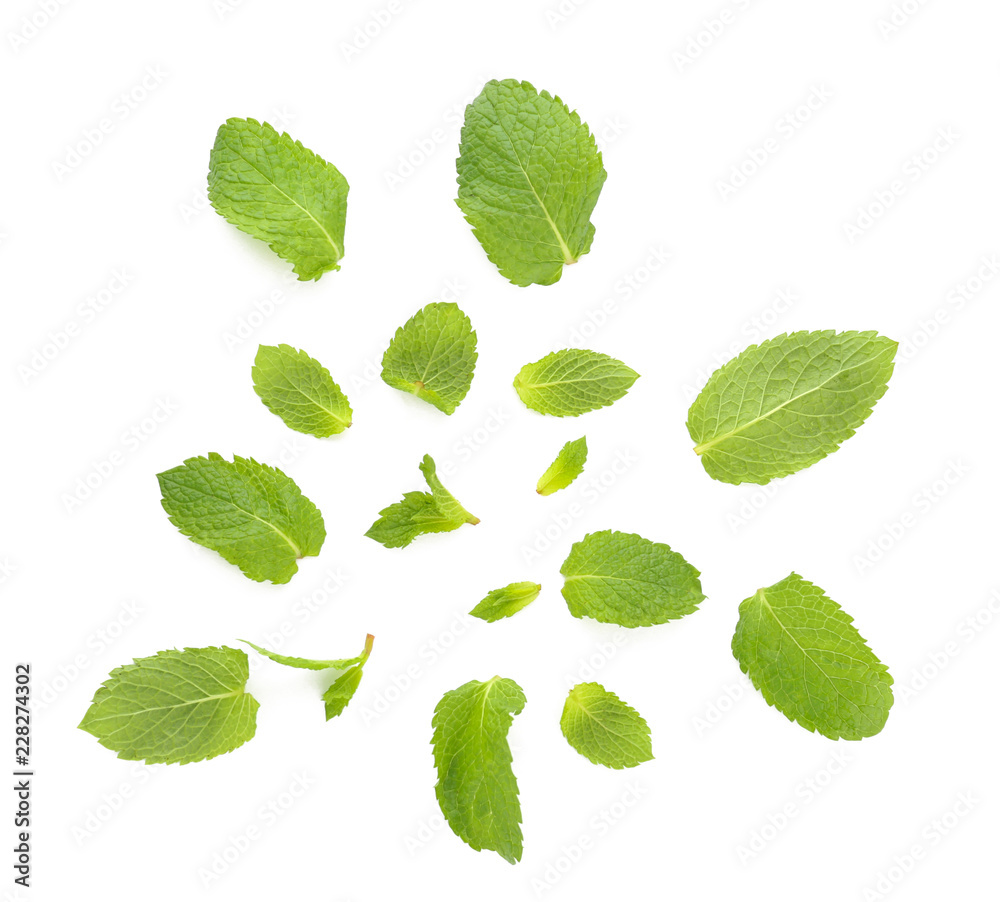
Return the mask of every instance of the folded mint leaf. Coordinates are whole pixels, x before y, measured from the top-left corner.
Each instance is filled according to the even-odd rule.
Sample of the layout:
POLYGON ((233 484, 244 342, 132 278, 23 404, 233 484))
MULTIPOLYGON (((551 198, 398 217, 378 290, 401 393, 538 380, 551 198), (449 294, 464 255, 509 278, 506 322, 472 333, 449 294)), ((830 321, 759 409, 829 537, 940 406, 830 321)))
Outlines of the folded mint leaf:
POLYGON ((352 412, 348 399, 333 380, 329 371, 309 355, 286 344, 275 346, 260 345, 252 370, 253 388, 266 407, 293 430, 318 437, 328 437, 342 432, 352 424, 352 412))
POLYGON ((358 663, 343 672, 324 693, 322 699, 324 703, 326 721, 340 715, 344 711, 358 689, 363 673, 363 663, 358 663))
POLYGON ((842 332, 826 331, 787 333, 749 348, 715 372, 689 409, 687 427, 706 472, 716 480, 732 484, 749 483, 762 484, 804 469, 837 450, 867 418, 886 390, 898 344, 874 332, 842 332))
POLYGON ((375 637, 368 633, 362 653, 352 658, 342 659, 312 659, 282 655, 266 649, 246 640, 240 640, 262 655, 282 665, 298 669, 315 670, 343 670, 325 691, 322 697, 324 703, 327 721, 342 713, 358 688, 363 672, 363 668, 371 653, 375 637))
POLYGON ((292 139, 287 133, 279 133, 269 124, 250 119, 231 118, 219 128, 211 153, 208 180, 208 198, 218 213, 242 231, 267 243, 275 253, 291 263, 300 281, 317 280, 326 272, 339 269, 339 261, 343 256, 348 184, 337 168, 292 139))
POLYGON ((361 654, 351 658, 323 660, 289 656, 280 654, 261 647, 247 640, 239 640, 257 652, 275 662, 293 668, 318 671, 330 669, 343 670, 367 660, 371 649, 368 644, 361 654))
POLYGON ((409 492, 404 494, 403 500, 381 510, 379 519, 374 522, 365 535, 388 548, 404 547, 423 534, 452 531, 467 523, 475 526, 481 521, 466 510, 443 485, 437 476, 434 461, 429 455, 425 455, 419 467, 432 492, 409 492))
POLYGON ((312 502, 302 494, 296 484, 279 469, 236 455, 231 463, 212 451, 207 457, 191 457, 180 466, 157 475, 162 496, 162 505, 172 524, 193 541, 217 552, 252 580, 286 584, 298 570, 297 559, 318 555, 326 535, 322 515, 312 502))
POLYGON ((549 495, 570 485, 583 471, 587 458, 588 452, 586 436, 574 441, 567 442, 560 451, 556 458, 539 479, 536 488, 537 493, 543 495, 549 495))
POLYGON ((459 189, 457 203, 488 256, 504 277, 516 285, 551 284, 560 279, 564 265, 575 263, 590 250, 595 231, 590 219, 607 176, 599 151, 587 125, 559 99, 524 82, 509 79, 489 82, 466 110, 457 169, 459 189))
POLYGON ((514 380, 514 386, 519 396, 526 406, 540 413, 555 416, 575 416, 610 405, 624 396, 640 375, 622 362, 602 353, 581 349, 567 349, 551 353, 536 362, 524 365, 514 380))
POLYGON ((577 684, 568 693, 560 723, 563 734, 573 748, 594 763, 617 769, 633 767, 653 758, 649 727, 641 715, 611 692, 595 682, 577 684))
POLYGON ((244 690, 249 673, 247 656, 243 651, 222 646, 163 651, 114 669, 99 689, 79 726, 124 760, 142 760, 149 764, 183 764, 205 760, 231 751, 255 736, 258 702, 244 690))
POLYGON ((810 732, 815 731, 831 739, 859 740, 881 732, 893 702, 891 676, 857 631, 850 616, 818 587, 794 573, 772 586, 760 590, 742 602, 731 648, 741 668, 769 704, 810 732))
POLYGON ((467 394, 471 384, 477 359, 476 336, 469 319, 455 303, 432 303, 423 308, 397 330, 382 359, 382 380, 392 387, 425 400, 446 414, 452 414, 467 394))
POLYGON ((656 543, 634 534, 606 530, 588 535, 574 545, 559 572, 566 578, 562 591, 571 614, 579 618, 585 617, 630 628, 664 623, 693 612, 705 597, 701 589, 700 572, 666 544, 656 543))
POLYGON ((493 590, 468 613, 473 616, 488 622, 492 622, 512 616, 527 606, 537 598, 541 590, 541 585, 531 582, 516 582, 502 588, 493 590))
POLYGON ((496 676, 487 682, 471 681, 445 694, 436 707, 433 718, 433 749, 438 778, 435 790, 442 813, 455 834, 477 851, 486 849, 495 851, 512 864, 520 860, 522 853, 521 813, 516 779, 512 769, 512 759, 507 737, 513 718, 524 708, 525 696, 516 682, 496 676))

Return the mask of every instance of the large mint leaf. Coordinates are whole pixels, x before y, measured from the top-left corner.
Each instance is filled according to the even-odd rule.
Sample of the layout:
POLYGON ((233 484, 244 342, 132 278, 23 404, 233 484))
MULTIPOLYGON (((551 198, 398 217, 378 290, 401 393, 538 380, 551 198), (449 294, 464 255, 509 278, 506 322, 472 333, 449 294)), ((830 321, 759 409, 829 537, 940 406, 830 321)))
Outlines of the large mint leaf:
POLYGON ((653 758, 649 727, 640 714, 615 695, 596 682, 576 684, 568 693, 560 723, 563 734, 573 748, 594 763, 617 769, 632 767, 653 758))
POLYGON ((523 709, 526 698, 517 683, 509 679, 495 677, 487 682, 471 681, 445 694, 434 710, 432 743, 438 778, 435 790, 442 813, 455 834, 477 851, 494 850, 510 863, 518 862, 522 853, 521 814, 518 793, 507 736, 513 717, 523 709))
POLYGON ((448 415, 452 414, 467 394, 471 384, 477 359, 476 336, 469 319, 455 303, 432 303, 423 308, 397 330, 382 359, 382 379, 392 387, 425 400, 448 415))
POLYGON ((624 396, 640 375, 622 362, 602 353, 581 349, 567 349, 551 353, 536 362, 524 365, 514 380, 514 388, 526 406, 540 413, 556 416, 576 416, 611 404, 624 396))
POLYGON ((258 702, 244 690, 249 673, 247 656, 243 651, 225 646, 162 651, 113 670, 97 692, 79 727, 95 736, 101 744, 126 760, 142 760, 149 764, 164 763, 185 764, 215 757, 233 750, 255 736, 258 702))
POLYGON ((348 188, 347 180, 335 167, 284 133, 279 133, 268 124, 251 119, 231 118, 220 128, 211 152, 207 195, 218 213, 242 231, 267 243, 275 253, 291 263, 301 281, 318 279, 326 272, 339 269, 339 261, 343 257, 348 188))
POLYGON ((352 411, 347 398, 332 378, 329 371, 309 355, 286 344, 275 346, 260 345, 251 371, 255 391, 267 408, 293 430, 318 437, 326 437, 343 432, 352 424, 352 411))
POLYGON ((706 471, 715 479, 732 484, 749 483, 764 484, 812 465, 834 451, 865 421, 878 399, 885 393, 898 343, 873 332, 848 332, 818 331, 786 334, 749 348, 715 372, 689 409, 687 426, 706 471))
POLYGON ((638 535, 607 530, 590 534, 573 546, 560 571, 565 578, 562 593, 572 615, 579 618, 585 617, 626 627, 638 627, 664 623, 693 612, 704 598, 697 570, 667 545, 650 541, 638 535))
POLYGON ((893 681, 887 669, 871 651, 843 609, 816 586, 794 573, 741 602, 739 616, 731 648, 743 671, 769 704, 809 731, 816 731, 829 738, 858 740, 878 733, 883 728, 893 701, 891 686, 893 681))
POLYGON ((589 127, 559 99, 524 82, 509 79, 488 82, 479 96, 466 109, 457 168, 459 189, 457 202, 489 258, 514 285, 551 284, 559 280, 564 265, 574 263, 590 250, 595 231, 590 219, 607 175, 589 127))
POLYGON ((212 451, 208 456, 189 458, 180 466, 158 474, 163 506, 173 524, 193 541, 217 552, 253 580, 286 584, 297 571, 297 559, 318 555, 326 534, 322 516, 313 503, 301 493, 296 484, 278 469, 236 455, 231 463, 212 451))

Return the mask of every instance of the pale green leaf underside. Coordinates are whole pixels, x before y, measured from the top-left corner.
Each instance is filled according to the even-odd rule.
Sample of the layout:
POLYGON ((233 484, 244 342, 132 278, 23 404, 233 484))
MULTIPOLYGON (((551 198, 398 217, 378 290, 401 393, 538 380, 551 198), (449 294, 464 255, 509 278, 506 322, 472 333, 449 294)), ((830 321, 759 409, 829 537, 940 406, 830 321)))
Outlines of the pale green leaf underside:
POLYGON ((493 590, 470 611, 470 615, 488 622, 492 622, 512 616, 527 606, 537 598, 541 590, 541 585, 531 582, 516 582, 502 588, 493 590))
POLYGON ((563 734, 571 746, 593 763, 617 769, 633 767, 653 758, 649 726, 639 713, 597 682, 579 683, 571 689, 566 700, 560 723, 563 734))
POLYGON ((831 739, 857 740, 877 734, 886 722, 893 700, 891 675, 862 639, 848 614, 816 586, 794 573, 742 602, 739 609, 739 618, 731 646, 742 670, 770 704, 809 731, 815 731, 831 739))
POLYGON ((251 119, 232 118, 220 127, 210 157, 208 196, 215 209, 228 221, 244 232, 267 243, 276 254, 293 264, 294 271, 302 281, 318 279, 326 272, 339 269, 339 261, 343 257, 348 188, 347 180, 335 167, 284 133, 280 134, 268 124, 251 119))
POLYGON ((352 422, 352 410, 348 400, 325 367, 305 352, 284 344, 274 346, 260 345, 252 370, 253 388, 266 407, 293 430, 322 438, 343 432, 352 422))
POLYGON ((437 476, 434 461, 429 455, 425 455, 419 467, 431 492, 404 492, 403 500, 381 510, 379 519, 374 522, 365 535, 388 548, 403 547, 410 544, 418 535, 452 531, 467 523, 473 525, 479 524, 479 519, 467 511, 443 485, 437 476))
POLYGON ((610 405, 624 396, 640 375, 620 361, 601 353, 583 349, 567 349, 551 353, 538 361, 524 365, 514 380, 515 390, 527 407, 540 413, 557 416, 575 416, 610 405))
POLYGON ((693 612, 704 598, 697 570, 667 545, 650 541, 638 535, 608 530, 590 534, 573 546, 560 571, 565 578, 562 593, 572 615, 579 618, 585 617, 630 628, 664 623, 693 612))
POLYGON ((382 359, 382 379, 393 388, 412 394, 450 415, 466 396, 471 384, 477 359, 476 336, 469 319, 455 303, 432 303, 423 308, 397 330, 382 359))
POLYGON ((157 475, 162 496, 162 505, 174 525, 193 541, 217 552, 253 580, 286 584, 297 571, 298 558, 318 555, 326 534, 322 516, 315 506, 281 470, 236 455, 230 463, 213 451, 206 457, 190 457, 182 465, 157 475))
POLYGON ((570 485, 583 471, 587 459, 588 451, 586 437, 582 437, 574 441, 567 442, 560 451, 556 458, 539 479, 536 488, 537 493, 543 495, 549 495, 570 485))
POLYGON ((788 333, 749 348, 715 372, 689 409, 687 426, 706 471, 713 478, 730 484, 749 483, 764 484, 812 465, 834 451, 866 420, 879 398, 885 393, 898 343, 873 332, 838 332, 828 331, 788 333))
POLYGON ((457 168, 459 189, 457 203, 484 249, 503 276, 516 285, 551 284, 559 280, 564 265, 573 263, 590 250, 595 231, 590 219, 606 178, 601 155, 587 125, 558 98, 525 83, 509 79, 488 82, 478 97, 466 109, 457 168))
POLYGON ((477 851, 486 849, 495 851, 510 863, 518 862, 522 853, 521 815, 518 793, 507 736, 513 717, 523 709, 526 698, 517 683, 509 679, 495 677, 487 682, 471 681, 445 694, 434 710, 432 743, 438 778, 435 790, 442 813, 455 834, 477 851))
POLYGON ((255 736, 258 702, 244 690, 249 673, 247 657, 243 651, 226 647, 209 647, 162 651, 113 670, 97 692, 79 727, 95 736, 101 744, 126 760, 142 760, 149 764, 191 763, 215 757, 233 750, 255 736))

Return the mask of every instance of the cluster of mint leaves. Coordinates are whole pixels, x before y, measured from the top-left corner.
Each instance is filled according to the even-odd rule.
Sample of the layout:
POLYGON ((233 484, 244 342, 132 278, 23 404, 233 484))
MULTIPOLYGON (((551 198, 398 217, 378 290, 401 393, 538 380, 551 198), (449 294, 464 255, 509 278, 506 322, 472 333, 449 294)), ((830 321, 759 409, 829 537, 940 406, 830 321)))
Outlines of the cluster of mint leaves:
MULTIPOLYGON (((466 110, 457 165, 459 207, 491 262, 514 286, 550 285, 591 249, 595 228, 591 219, 607 175, 590 128, 557 97, 524 82, 491 80, 466 110)), ((897 345, 875 332, 813 331, 781 335, 748 348, 713 374, 688 411, 687 427, 705 471, 720 482, 765 484, 816 464, 852 436, 887 389, 897 345)), ((860 740, 882 730, 892 704, 891 677, 840 606, 816 586, 794 573, 741 603, 731 652, 767 702, 804 728, 834 739, 860 740)), ((81 726, 124 759, 186 764, 229 752, 255 733, 257 701, 245 691, 249 668, 246 652, 224 646, 163 651, 114 670, 95 696, 81 726)), ((229 119, 219 130, 209 159, 209 200, 234 226, 269 245, 305 282, 339 269, 345 252, 348 182, 336 167, 288 136, 254 119, 229 119)), ((322 514, 289 476, 264 462, 212 453, 158 474, 164 510, 180 532, 237 566, 249 579, 285 584, 297 571, 299 559, 320 554, 326 533, 322 514)), ((433 744, 439 805, 453 831, 475 849, 492 849, 513 863, 522 857, 521 815, 507 732, 527 701, 516 681, 498 676, 447 691, 433 712, 433 744)), ((605 530, 576 541, 562 566, 562 594, 572 616, 632 628, 655 626, 692 614, 704 599, 698 570, 670 547, 634 534, 605 530)), ((382 381, 451 415, 469 394, 478 357, 477 335, 468 316, 454 303, 429 303, 394 333, 382 360, 382 381)), ((353 424, 352 405, 327 368, 304 351, 283 344, 259 347, 251 373, 254 390, 268 410, 296 431, 323 439, 340 435, 353 424)), ((527 408, 552 417, 577 416, 613 404, 627 393, 640 375, 622 362, 597 351, 564 348, 520 368, 512 385, 527 408)), ((637 766, 653 757, 649 726, 637 711, 598 683, 580 683, 568 692, 559 726, 570 745, 590 761, 613 768, 637 766)), ((419 465, 429 491, 412 491, 382 510, 365 535, 389 548, 406 547, 419 536, 479 523, 443 485, 428 454, 419 465)), ((283 655, 246 643, 267 658, 290 667, 340 672, 323 696, 327 720, 341 713, 356 690, 371 649, 371 635, 362 654, 350 659, 314 660, 283 655)), ((489 592, 469 613, 489 623, 514 616, 540 596, 539 583, 517 582, 489 592)), ((543 497, 571 485, 587 465, 587 438, 566 444, 536 483, 543 497)))

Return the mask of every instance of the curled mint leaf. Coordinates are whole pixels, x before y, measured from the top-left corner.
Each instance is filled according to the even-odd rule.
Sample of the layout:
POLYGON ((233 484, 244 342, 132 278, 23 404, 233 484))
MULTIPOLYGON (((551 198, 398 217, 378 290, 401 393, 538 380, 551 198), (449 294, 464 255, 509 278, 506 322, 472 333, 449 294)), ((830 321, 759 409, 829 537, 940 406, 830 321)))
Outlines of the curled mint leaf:
POLYGON ((465 524, 476 525, 481 521, 466 510, 442 484, 436 474, 435 463, 429 455, 425 455, 420 467, 431 492, 406 492, 401 501, 381 510, 379 519, 374 522, 365 535, 388 548, 408 546, 418 535, 452 531, 465 524))
POLYGON ((507 735, 513 719, 524 707, 525 697, 521 688, 512 680, 496 676, 487 682, 473 680, 445 694, 434 710, 432 743, 438 778, 435 791, 442 813, 455 834, 475 850, 493 850, 510 863, 516 863, 522 856, 521 814, 517 787, 507 735))
POLYGON ((471 384, 477 359, 476 336, 469 319, 455 303, 432 303, 423 308, 397 330, 382 359, 382 380, 392 387, 425 400, 446 414, 452 414, 467 394, 471 384))
POLYGON ((487 255, 506 279, 519 286, 552 284, 560 279, 564 266, 575 263, 590 250, 595 231, 590 219, 607 176, 599 151, 587 125, 559 99, 524 82, 509 79, 489 82, 466 110, 457 168, 459 189, 457 203, 487 255))
POLYGON ((231 463, 213 451, 206 457, 190 457, 182 465, 157 475, 162 496, 162 505, 172 524, 193 541, 217 552, 252 580, 286 584, 298 570, 297 562, 301 557, 318 555, 326 535, 322 515, 291 479, 278 469, 236 455, 231 463))
POLYGON ((277 346, 260 345, 251 371, 255 391, 266 407, 293 430, 318 437, 328 437, 342 432, 352 425, 352 410, 347 398, 332 378, 329 371, 316 360, 303 351, 282 344, 277 346))
POLYGON ((515 390, 527 407, 540 413, 555 416, 575 416, 610 405, 625 395, 640 375, 620 361, 601 353, 583 349, 567 349, 551 353, 536 362, 524 365, 514 380, 515 390))
POLYGON ((874 332, 827 331, 788 333, 749 348, 715 372, 689 409, 687 427, 706 472, 714 479, 731 484, 749 483, 762 484, 804 469, 837 450, 869 416, 876 402, 884 395, 892 372, 897 343, 874 332))
POLYGON ((162 651, 114 669, 99 689, 79 726, 124 760, 141 760, 147 763, 183 764, 206 760, 231 751, 255 736, 258 702, 244 690, 250 672, 245 652, 225 646, 162 651))
POLYGON ((276 254, 290 262, 300 281, 317 280, 326 272, 337 269, 344 252, 348 183, 338 169, 284 133, 279 133, 269 124, 250 119, 231 118, 219 128, 211 153, 208 180, 208 198, 218 213, 242 231, 267 243, 276 254))
POLYGON ((570 485, 583 471, 587 458, 588 452, 586 436, 574 441, 567 442, 560 451, 556 458, 539 479, 536 488, 537 493, 541 495, 549 495, 570 485))
POLYGON ((666 544, 656 543, 637 535, 607 530, 590 534, 573 546, 560 571, 565 578, 562 593, 573 617, 585 617, 626 627, 648 626, 679 618, 694 611, 705 597, 701 589, 700 572, 666 544))
POLYGON ((640 714, 597 682, 579 683, 569 691, 560 722, 561 730, 571 746, 593 763, 617 769, 633 767, 653 758, 649 727, 640 714))
POLYGON ((516 582, 502 588, 493 590, 468 613, 473 616, 488 622, 492 622, 512 616, 527 606, 537 598, 541 590, 541 585, 533 582, 516 582))
POLYGON ((266 649, 246 640, 240 640, 262 655, 282 665, 294 668, 318 671, 323 670, 343 670, 325 691, 322 697, 324 703, 327 721, 338 715, 345 709, 359 686, 363 672, 363 668, 371 653, 375 637, 368 633, 362 653, 352 658, 342 659, 312 659, 283 655, 266 649))
POLYGON ((891 676, 857 631, 850 616, 818 587, 794 573, 772 586, 761 589, 741 603, 731 649, 741 668, 769 704, 809 731, 815 731, 831 739, 859 740, 879 733, 885 724, 893 701, 891 676))

